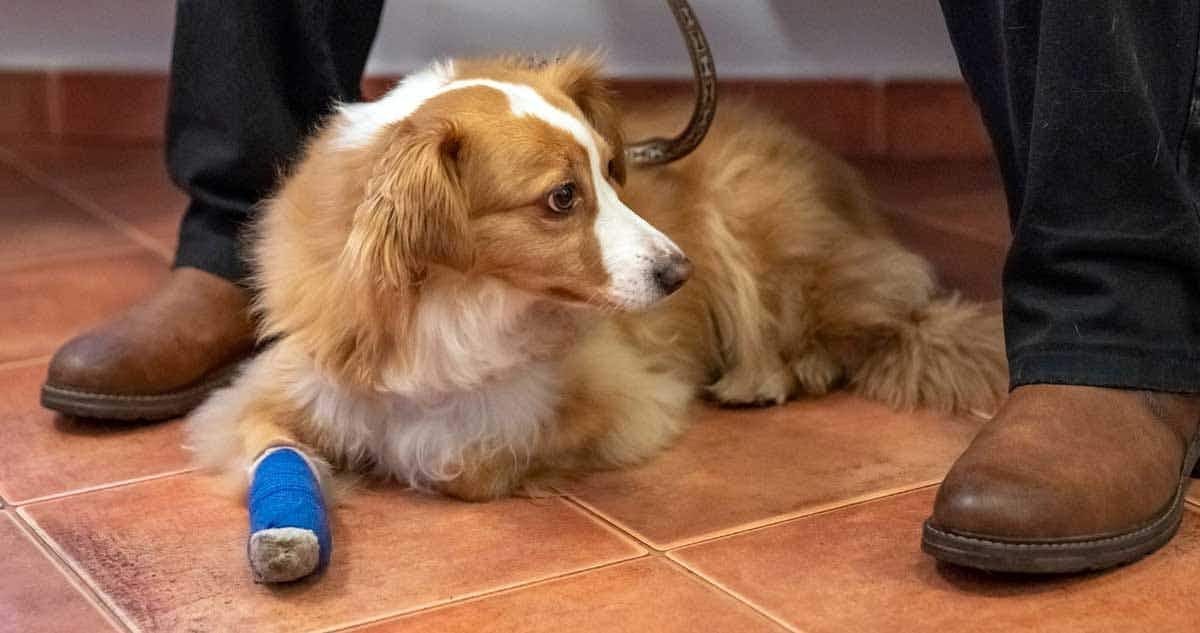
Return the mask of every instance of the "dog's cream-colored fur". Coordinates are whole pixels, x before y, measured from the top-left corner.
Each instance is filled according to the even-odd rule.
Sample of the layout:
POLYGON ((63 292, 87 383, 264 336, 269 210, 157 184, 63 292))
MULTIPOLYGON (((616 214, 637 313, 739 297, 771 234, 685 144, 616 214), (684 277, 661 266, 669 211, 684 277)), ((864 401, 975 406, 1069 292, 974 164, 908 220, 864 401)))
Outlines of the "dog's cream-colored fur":
POLYGON ((370 473, 473 501, 503 496, 546 476, 633 464, 666 447, 685 427, 687 406, 699 395, 727 405, 774 404, 844 388, 900 409, 929 408, 953 413, 991 409, 1003 391, 1005 375, 999 319, 937 287, 928 264, 892 239, 857 172, 831 154, 749 104, 723 104, 707 138, 695 153, 668 166, 624 169, 621 138, 660 134, 681 122, 679 107, 626 113, 623 129, 594 57, 572 55, 543 66, 508 58, 444 63, 414 76, 377 103, 346 106, 320 130, 255 227, 253 249, 262 331, 276 341, 190 418, 190 440, 202 462, 243 478, 246 466, 270 446, 295 445, 327 468, 370 473), (673 294, 655 288, 653 272, 683 251, 692 263, 691 279, 673 294), (566 181, 578 192, 577 206, 562 214, 546 207, 547 194, 566 181))

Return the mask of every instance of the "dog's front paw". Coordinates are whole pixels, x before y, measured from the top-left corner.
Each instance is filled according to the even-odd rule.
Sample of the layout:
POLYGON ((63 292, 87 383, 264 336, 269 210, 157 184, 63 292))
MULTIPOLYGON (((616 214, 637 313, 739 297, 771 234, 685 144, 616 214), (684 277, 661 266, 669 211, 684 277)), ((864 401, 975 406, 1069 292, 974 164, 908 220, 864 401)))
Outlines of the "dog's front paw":
POLYGON ((318 537, 313 531, 301 528, 285 527, 265 529, 254 533, 249 541, 248 558, 255 581, 262 583, 273 583, 290 582, 305 577, 317 570, 320 562, 320 547, 318 537))
POLYGON ((717 381, 706 388, 707 394, 714 400, 725 406, 763 406, 778 405, 787 401, 794 389, 796 381, 795 376, 786 368, 781 366, 774 369, 755 368, 751 370, 735 368, 727 372, 717 381))

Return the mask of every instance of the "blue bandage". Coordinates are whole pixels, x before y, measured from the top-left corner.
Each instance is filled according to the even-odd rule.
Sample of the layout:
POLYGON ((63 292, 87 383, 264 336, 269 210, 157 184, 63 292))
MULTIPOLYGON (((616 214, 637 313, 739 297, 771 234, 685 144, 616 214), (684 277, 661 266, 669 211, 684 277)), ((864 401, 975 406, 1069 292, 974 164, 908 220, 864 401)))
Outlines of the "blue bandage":
POLYGON ((297 450, 285 447, 272 450, 259 460, 254 470, 248 497, 251 536, 262 530, 274 528, 298 528, 312 531, 316 535, 319 546, 319 567, 324 567, 328 563, 331 551, 331 537, 326 510, 316 474, 305 459, 297 450))

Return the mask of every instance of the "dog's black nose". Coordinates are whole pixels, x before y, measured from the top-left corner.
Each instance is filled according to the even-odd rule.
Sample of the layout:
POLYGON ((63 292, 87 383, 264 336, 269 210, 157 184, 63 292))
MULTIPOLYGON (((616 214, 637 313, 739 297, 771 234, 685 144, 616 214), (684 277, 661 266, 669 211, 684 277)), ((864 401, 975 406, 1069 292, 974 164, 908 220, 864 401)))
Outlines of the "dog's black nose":
POLYGON ((665 295, 671 294, 680 288, 690 276, 692 271, 692 265, 689 259, 681 253, 674 253, 656 265, 653 271, 655 282, 665 295))

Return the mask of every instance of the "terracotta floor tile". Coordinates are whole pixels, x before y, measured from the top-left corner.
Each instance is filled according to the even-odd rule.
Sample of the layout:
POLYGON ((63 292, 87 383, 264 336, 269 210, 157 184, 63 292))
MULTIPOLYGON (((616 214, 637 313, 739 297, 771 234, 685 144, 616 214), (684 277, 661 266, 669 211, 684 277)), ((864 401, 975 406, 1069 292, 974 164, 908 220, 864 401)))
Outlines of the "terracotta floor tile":
POLYGON ((6 70, 0 72, 0 103, 5 104, 0 110, 0 134, 46 134, 49 129, 49 99, 47 87, 47 77, 45 72, 25 72, 6 70))
POLYGON ((59 130, 54 131, 68 135, 80 135, 132 140, 161 140, 164 133, 167 102, 167 78, 160 73, 103 72, 87 71, 65 71, 57 76, 59 130))
POLYGON ((852 157, 849 161, 865 175, 876 198, 892 205, 901 205, 939 197, 978 193, 984 191, 1003 192, 1003 184, 995 161, 978 159, 911 161, 882 158, 852 157))
POLYGON ((944 286, 958 289, 968 298, 981 301, 991 301, 1000 297, 1002 268, 1010 239, 1005 199, 997 170, 993 162, 988 160, 932 161, 906 161, 871 159, 856 159, 851 162, 863 173, 879 201, 879 210, 889 219, 898 238, 912 249, 929 259, 944 286))
MULTIPOLYGON (((757 80, 739 81, 722 81, 722 98, 732 102, 749 99, 824 146, 840 154, 882 152, 884 140, 875 121, 878 109, 879 91, 872 82, 856 80, 832 81, 789 81, 773 82, 757 80)), ((684 95, 691 94, 689 85, 684 95)))
MULTIPOLYGON (((843 80, 787 81, 722 79, 718 87, 721 103, 732 103, 748 100, 825 146, 837 152, 858 154, 879 153, 884 150, 881 125, 878 121, 880 90, 872 81, 852 79, 843 80)), ((619 107, 627 112, 661 103, 665 100, 691 102, 694 89, 691 81, 668 79, 625 79, 615 81, 613 87, 619 98, 619 107)), ((679 121, 681 126, 686 122, 688 105, 679 121)))
POLYGON ((903 81, 894 79, 883 87, 883 106, 888 154, 895 157, 913 159, 948 156, 986 157, 991 155, 992 149, 976 106, 967 87, 960 81, 935 82, 926 80, 903 81))
POLYGON ((30 180, 17 170, 5 164, 0 163, 0 197, 34 194, 43 191, 43 188, 30 180))
POLYGON ((217 494, 211 480, 193 475, 181 475, 24 506, 21 511, 103 592, 116 609, 146 631, 300 631, 359 623, 446 601, 638 556, 643 550, 561 499, 518 499, 478 504, 431 498, 395 490, 351 492, 334 515, 335 550, 331 567, 321 578, 277 588, 253 584, 245 562, 246 514, 239 500, 217 494))
POLYGON ((871 159, 858 159, 852 161, 863 173, 880 203, 899 217, 913 217, 918 220, 980 241, 1004 246, 1011 240, 1006 200, 997 168, 993 162, 976 160, 919 162, 871 159))
POLYGON ((171 251, 175 248, 180 220, 188 198, 171 183, 164 165, 164 150, 159 146, 49 145, 17 146, 14 151, 20 158, 61 185, 142 231, 171 251))
POLYGON ((75 191, 165 246, 173 253, 177 241, 180 221, 189 199, 164 176, 160 178, 100 185, 90 185, 74 186, 75 191))
POLYGON ((752 633, 784 630, 750 608, 666 561, 653 558, 642 559, 541 584, 409 616, 354 630, 358 633, 473 633, 481 631, 492 633, 556 633, 564 631, 575 633, 690 633, 701 631, 752 633))
POLYGON ((964 297, 976 301, 989 302, 1001 298, 1001 281, 1007 247, 969 237, 956 230, 948 230, 916 216, 885 207, 882 211, 888 218, 898 239, 915 252, 926 258, 933 267, 942 286, 960 291, 964 297))
POLYGON ((924 415, 899 415, 881 406, 845 394, 776 408, 734 411, 698 409, 698 420, 676 446, 640 468, 598 474, 570 487, 578 500, 662 550, 717 534, 900 489, 909 488, 940 479, 977 430, 981 423, 924 415))
POLYGON ((1200 514, 1188 512, 1180 535, 1162 551, 1134 565, 1098 575, 1035 579, 978 573, 939 564, 919 551, 920 527, 931 506, 935 491, 929 489, 680 550, 671 555, 706 577, 803 631, 815 633, 853 632, 940 631, 967 633, 1030 631, 1078 632, 1087 631, 1152 631, 1159 633, 1195 631, 1200 598, 1196 591, 1196 570, 1200 568, 1200 514))
POLYGON ((130 250, 109 255, 61 261, 10 269, 0 276, 0 363, 51 354, 63 342, 86 327, 116 313, 154 288, 167 274, 167 265, 157 256, 146 251, 130 250))
POLYGON ((1007 204, 1003 193, 997 190, 982 190, 974 193, 950 195, 930 198, 911 208, 898 208, 899 211, 914 215, 918 215, 936 226, 977 240, 1006 248, 1011 241, 1010 226, 1007 214, 1007 204))
POLYGON ((24 163, 44 173, 57 182, 76 188, 161 181, 165 178, 166 170, 163 146, 157 144, 137 145, 108 145, 65 143, 61 144, 19 144, 11 147, 12 152, 24 163))
POLYGON ((45 376, 45 364, 0 371, 0 428, 4 429, 0 449, 0 494, 11 503, 19 503, 36 498, 84 488, 182 470, 189 467, 190 458, 182 448, 183 438, 181 423, 133 424, 76 420, 59 416, 39 406, 38 390, 45 376))
POLYGON ((24 530, 8 512, 0 512, 0 631, 16 633, 68 633, 118 631, 97 606, 93 604, 24 530))
POLYGON ((135 244, 114 228, 73 205, 50 191, 43 190, 17 195, 0 195, 0 269, 16 264, 26 264, 42 257, 67 253, 98 253, 118 247, 131 247, 135 244))

